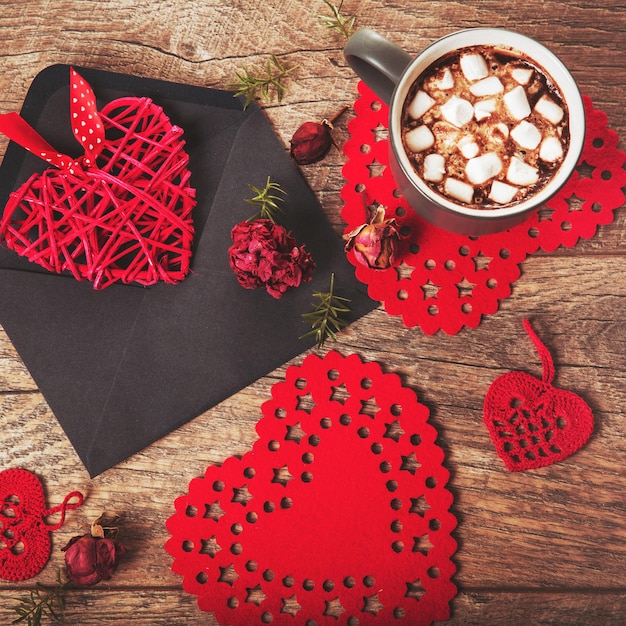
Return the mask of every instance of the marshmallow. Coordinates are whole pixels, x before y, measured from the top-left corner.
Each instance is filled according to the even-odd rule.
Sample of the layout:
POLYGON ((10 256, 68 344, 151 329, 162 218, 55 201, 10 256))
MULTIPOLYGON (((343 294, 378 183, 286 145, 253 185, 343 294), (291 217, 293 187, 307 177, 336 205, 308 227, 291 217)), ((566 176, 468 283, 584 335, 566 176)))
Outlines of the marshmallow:
POLYGON ((535 111, 549 121, 556 125, 561 121, 564 115, 563 109, 547 96, 543 95, 537 102, 535 106, 535 111))
POLYGON ((493 95, 500 93, 504 90, 504 86, 498 77, 494 76, 490 76, 479 81, 471 85, 469 89, 472 94, 478 97, 493 95))
POLYGON ((408 148, 414 152, 421 152, 431 147, 435 141, 435 137, 428 126, 422 125, 408 131, 405 136, 405 141, 408 148))
POLYGON ((487 65, 483 56, 476 53, 469 54, 465 54, 460 57, 460 63, 461 69, 465 77, 470 81, 475 81, 484 78, 488 75, 488 70, 487 65))
POLYGON ((498 204, 507 204, 512 201, 518 190, 517 187, 495 180, 492 184, 488 198, 492 201, 498 204))
POLYGON ((528 116, 531 112, 524 88, 521 86, 517 86, 503 96, 504 101, 507 108, 512 117, 517 120, 521 120, 528 116))
POLYGON ((435 100, 422 90, 418 90, 407 109, 408 114, 411 118, 416 120, 420 118, 435 104, 435 100))
POLYGON ((472 202, 474 190, 472 186, 465 182, 454 178, 447 178, 444 184, 444 190, 446 194, 462 202, 469 204, 472 202))
POLYGON ((474 116, 477 121, 480 121, 490 116, 496 109, 497 104, 495 99, 488 99, 476 102, 474 106, 474 116))
POLYGON ((436 153, 430 153, 424 159, 423 168, 423 178, 428 181, 435 182, 439 182, 443 180, 443 176, 445 172, 445 160, 443 156, 436 153))
POLYGON ((448 122, 460 128, 466 124, 472 119, 474 112, 473 106, 469 101, 454 95, 443 105, 440 108, 442 114, 448 122))
POLYGON ((455 83, 454 78, 450 69, 446 68, 443 75, 436 85, 443 90, 448 90, 454 87, 455 83))
POLYGON ((489 152, 469 160, 466 165, 465 170, 467 177, 473 185, 481 185, 497 175, 502 169, 502 164, 496 152, 489 152))
POLYGON ((518 84, 523 85, 529 84, 528 83, 533 74, 533 70, 529 68, 516 68, 512 70, 511 74, 513 78, 518 84))
POLYGON ((529 150, 533 150, 538 146, 542 139, 542 135, 538 128, 530 122, 523 120, 510 132, 510 134, 514 141, 521 147, 529 150))
POLYGON ((474 137, 470 135, 466 135, 460 139, 457 145, 459 149, 465 158, 470 159, 478 155, 479 151, 479 145, 475 142, 474 137))
POLYGON ((539 155, 540 159, 546 162, 553 163, 559 160, 563 157, 563 149, 561 141, 556 136, 546 137, 541 144, 539 155))
POLYGON ((538 181, 538 169, 524 162, 516 156, 512 156, 506 176, 508 181, 515 185, 526 186, 534 184, 538 181))

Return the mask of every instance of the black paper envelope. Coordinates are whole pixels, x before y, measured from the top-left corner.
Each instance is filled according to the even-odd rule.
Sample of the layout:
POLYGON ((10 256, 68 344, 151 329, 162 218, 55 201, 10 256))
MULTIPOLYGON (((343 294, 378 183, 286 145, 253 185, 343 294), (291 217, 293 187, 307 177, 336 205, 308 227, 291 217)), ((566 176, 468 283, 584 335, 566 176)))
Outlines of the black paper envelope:
MULTIPOLYGON (((151 97, 184 132, 198 204, 194 214, 196 232, 190 277, 176 285, 160 284, 150 288, 116 284, 97 292, 89 282, 50 274, 0 245, 0 321, 91 476, 101 473, 314 345, 314 339, 299 339, 308 329, 301 316, 312 308, 314 290, 327 291, 332 271, 335 275, 335 293, 351 299, 351 321, 375 308, 344 256, 342 239, 332 228, 299 171, 275 135, 262 110, 254 104, 243 110, 241 102, 230 93, 77 67, 95 91, 99 105, 126 95, 151 97), (281 223, 310 251, 317 265, 312 281, 276 300, 263 290, 248 291, 239 286, 227 260, 233 224, 249 217, 255 209, 242 200, 252 196, 248 183, 263 187, 269 175, 287 191, 281 223)), ((72 137, 69 115, 69 66, 58 65, 47 68, 35 78, 26 98, 21 114, 55 149, 76 157, 81 149, 72 137)), ((0 170, 0 212, 10 192, 46 164, 11 142, 0 170)))

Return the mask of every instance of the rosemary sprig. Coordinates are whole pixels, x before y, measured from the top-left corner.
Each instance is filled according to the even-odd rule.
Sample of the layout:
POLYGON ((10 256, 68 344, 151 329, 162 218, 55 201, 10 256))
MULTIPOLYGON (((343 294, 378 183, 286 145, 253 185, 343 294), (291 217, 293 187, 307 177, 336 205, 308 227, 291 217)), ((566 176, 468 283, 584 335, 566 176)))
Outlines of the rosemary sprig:
POLYGON ((312 329, 300 337, 301 339, 315 335, 318 349, 322 347, 326 339, 330 338, 336 341, 336 333, 346 326, 348 322, 341 316, 350 312, 349 303, 349 299, 334 295, 334 282, 335 276, 332 272, 330 282, 330 287, 328 292, 323 292, 317 291, 313 293, 314 297, 318 298, 319 302, 315 307, 313 311, 302 314, 303 320, 311 325, 312 329))
POLYGON ((234 97, 245 95, 246 99, 244 105, 244 110, 254 100, 257 95, 267 102, 271 102, 271 96, 274 91, 279 102, 280 102, 286 90, 284 83, 284 78, 290 73, 295 70, 298 66, 286 67, 273 53, 266 62, 265 73, 257 74, 245 67, 239 72, 235 72, 236 80, 226 86, 235 91, 234 97))
POLYGON ((35 589, 30 591, 29 595, 19 598, 15 598, 18 603, 13 609, 19 616, 11 623, 14 624, 25 622, 30 626, 41 626, 43 617, 48 617, 52 620, 58 622, 62 622, 64 618, 65 604, 65 594, 68 587, 72 582, 68 580, 64 581, 62 578, 60 568, 57 571, 57 584, 53 586, 43 584, 38 582, 35 589))
POLYGON ((248 186, 256 195, 251 198, 243 199, 246 203, 250 204, 258 209, 257 213, 246 221, 250 222, 260 218, 264 219, 268 219, 276 224, 277 214, 283 211, 279 203, 284 202, 284 198, 273 192, 281 193, 285 196, 288 194, 281 188, 280 184, 275 182, 268 175, 266 183, 264 188, 260 188, 250 184, 248 186))
POLYGON ((317 15, 318 18, 326 28, 336 31, 342 35, 346 39, 348 39, 354 30, 357 14, 345 16, 341 15, 343 0, 341 0, 337 7, 328 0, 323 0, 324 4, 330 9, 332 15, 317 15))

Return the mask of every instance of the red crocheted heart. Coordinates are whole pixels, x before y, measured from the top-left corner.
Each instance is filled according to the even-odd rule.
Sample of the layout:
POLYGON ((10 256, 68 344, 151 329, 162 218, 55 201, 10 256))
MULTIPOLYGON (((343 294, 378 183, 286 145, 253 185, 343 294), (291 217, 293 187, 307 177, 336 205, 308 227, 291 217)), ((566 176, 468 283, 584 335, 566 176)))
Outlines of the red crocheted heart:
POLYGON ((83 497, 79 492, 72 492, 67 495, 62 505, 46 511, 44 492, 41 484, 35 475, 25 470, 16 468, 0 472, 0 578, 7 580, 18 581, 31 578, 40 572, 48 561, 50 554, 50 531, 60 528, 64 521, 66 510, 77 508, 82 503, 83 497), (62 515, 60 522, 54 525, 45 524, 44 518, 60 511, 62 515), (75 497, 79 499, 76 503, 68 504, 70 499, 75 497))
POLYGON ((533 341, 541 357, 543 366, 543 380, 538 379, 524 372, 510 372, 499 377, 492 383, 485 398, 483 418, 498 453, 510 471, 519 471, 546 466, 565 459, 577 451, 587 442, 593 431, 594 421, 592 411, 585 401, 575 393, 554 387, 552 383, 554 372, 551 355, 534 332, 528 321, 524 320, 525 329, 533 341))
POLYGON ((204 477, 191 480, 188 494, 175 499, 176 512, 166 523, 171 536, 165 549, 174 557, 173 571, 183 576, 184 590, 197 595, 200 609, 213 612, 222 624, 388 624, 398 622, 416 625, 447 619, 456 588, 450 580, 456 570, 451 558, 457 546, 451 534, 457 523, 450 511, 452 496, 446 488, 449 475, 443 464, 443 451, 436 445, 437 431, 427 422, 428 411, 394 374, 383 374, 380 365, 330 352, 323 358, 310 354, 299 367, 288 367, 285 380, 272 387, 272 399, 263 404, 263 417, 256 426, 260 438, 243 458, 228 458, 221 467, 208 466, 204 477))
POLYGON ((90 87, 75 71, 71 69, 70 110, 74 134, 86 153, 75 160, 54 150, 16 114, 7 114, 0 119, 0 130, 26 148, 60 169, 34 174, 8 201, 0 227, 0 236, 4 235, 8 247, 49 271, 58 273, 69 271, 78 280, 90 280, 98 290, 116 282, 150 285, 160 281, 171 283, 182 280, 188 274, 194 231, 191 213, 195 203, 195 191, 189 184, 188 156, 184 150, 183 131, 172 124, 161 108, 146 98, 123 98, 110 102, 99 112, 96 107, 96 99, 90 87))

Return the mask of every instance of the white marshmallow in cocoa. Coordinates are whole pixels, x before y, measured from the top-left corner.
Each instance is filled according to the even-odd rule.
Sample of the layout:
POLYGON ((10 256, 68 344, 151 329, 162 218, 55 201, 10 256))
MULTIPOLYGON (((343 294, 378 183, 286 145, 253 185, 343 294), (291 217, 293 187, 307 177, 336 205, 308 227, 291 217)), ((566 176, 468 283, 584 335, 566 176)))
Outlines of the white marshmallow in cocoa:
POLYGON ((495 203, 503 205, 512 201, 518 191, 517 187, 495 180, 492 184, 488 198, 495 203))
POLYGON ((491 116, 492 113, 496 111, 497 105, 496 99, 487 99, 485 100, 480 100, 474 104, 474 116, 477 121, 483 120, 491 116))
POLYGON ((516 156, 513 156, 510 160, 506 176, 507 180, 514 185, 527 186, 534 184, 538 181, 538 169, 531 165, 526 163, 516 156))
POLYGON ((456 127, 461 128, 469 122, 473 118, 474 112, 474 106, 467 100, 458 96, 454 95, 440 107, 441 112, 445 119, 456 127))
POLYGON ((461 70, 468 81, 476 81, 488 76, 488 68, 485 60, 483 56, 477 53, 461 54, 460 61, 461 70))
POLYGON ((534 150, 540 143, 542 139, 542 135, 539 129, 533 124, 523 119, 520 123, 511 130, 510 135, 519 146, 528 150, 534 150))
POLYGON ((503 98, 506 106, 511 116, 518 121, 530 116, 531 110, 528 101, 525 89, 520 85, 504 94, 503 98))
POLYGON ((435 182, 442 182, 445 172, 445 158, 441 155, 437 153, 430 153, 424 158, 423 169, 423 178, 428 181, 435 182))
POLYGON ((533 74, 533 70, 530 68, 516 68, 512 70, 511 75, 516 82, 521 85, 527 85, 529 82, 533 74))
POLYGON ((475 185, 481 185, 498 175, 502 169, 502 163, 496 152, 489 152, 471 159, 466 163, 465 172, 468 180, 475 185))
POLYGON ((480 80, 470 86, 470 92, 477 97, 481 97, 499 94, 504 91, 504 86, 498 77, 494 76, 490 76, 480 80))
POLYGON ((446 194, 462 202, 469 204, 472 202, 474 190, 473 186, 463 181, 454 178, 448 177, 444 184, 444 190, 446 194))
POLYGON ((545 162, 550 163, 556 162, 563 158, 563 149, 561 141, 558 137, 554 136, 546 137, 541 144, 539 152, 539 158, 545 162))
POLYGON ((555 125, 561 121, 564 115, 563 109, 550 98, 546 95, 543 95, 537 102, 534 109, 537 113, 555 125))
POLYGON ((470 159, 477 156, 480 150, 480 149, 473 136, 471 135, 466 135, 460 139, 457 145, 460 151, 465 158, 470 159))
POLYGON ((446 68, 443 74, 440 79, 436 82, 438 88, 445 91, 451 89, 455 86, 455 81, 452 73, 450 69, 446 68))
POLYGON ((426 150, 434 145, 435 141, 435 137, 429 127, 425 125, 421 125, 414 128, 405 134, 405 139, 407 147, 414 152, 420 152, 426 150))
POLYGON ((415 120, 419 119, 435 104, 435 100, 423 90, 418 90, 408 107, 407 111, 410 117, 415 120))

